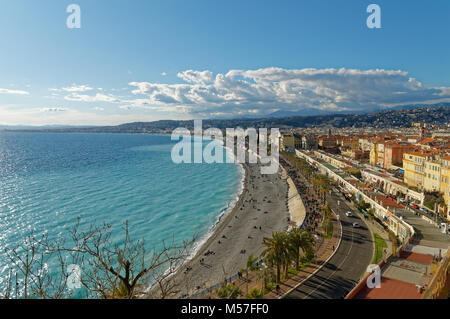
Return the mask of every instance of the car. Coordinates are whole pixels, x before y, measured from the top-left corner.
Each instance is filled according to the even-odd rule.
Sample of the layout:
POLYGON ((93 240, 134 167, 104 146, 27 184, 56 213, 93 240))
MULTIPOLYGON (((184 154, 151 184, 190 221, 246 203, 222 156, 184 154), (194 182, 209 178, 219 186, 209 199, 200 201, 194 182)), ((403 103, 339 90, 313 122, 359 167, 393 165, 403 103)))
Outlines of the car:
POLYGON ((414 204, 413 205, 412 207, 415 209, 418 209, 419 208, 418 205, 414 204))
POLYGON ((422 211, 422 212, 426 212, 425 208, 421 207, 418 209, 422 211))
POLYGON ((360 225, 356 222, 355 222, 351 225, 355 228, 358 228, 359 226, 360 225))
POLYGON ((352 212, 348 211, 345 213, 347 217, 351 217, 352 216, 352 212))

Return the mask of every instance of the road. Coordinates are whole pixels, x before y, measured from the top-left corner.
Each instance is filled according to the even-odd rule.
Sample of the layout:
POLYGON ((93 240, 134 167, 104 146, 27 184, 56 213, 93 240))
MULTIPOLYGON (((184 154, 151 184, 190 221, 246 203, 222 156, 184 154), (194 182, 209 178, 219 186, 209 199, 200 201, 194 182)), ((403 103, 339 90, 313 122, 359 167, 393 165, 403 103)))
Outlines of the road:
POLYGON ((343 231, 341 244, 332 258, 315 274, 286 296, 285 299, 339 299, 343 298, 353 289, 365 272, 367 267, 371 263, 373 256, 373 241, 372 236, 365 222, 357 216, 354 209, 349 206, 343 196, 335 193, 327 198, 331 207, 340 217, 343 231), (348 218, 345 214, 348 211, 353 211, 353 216, 348 218), (353 222, 358 222, 361 226, 357 228, 352 227, 353 222))

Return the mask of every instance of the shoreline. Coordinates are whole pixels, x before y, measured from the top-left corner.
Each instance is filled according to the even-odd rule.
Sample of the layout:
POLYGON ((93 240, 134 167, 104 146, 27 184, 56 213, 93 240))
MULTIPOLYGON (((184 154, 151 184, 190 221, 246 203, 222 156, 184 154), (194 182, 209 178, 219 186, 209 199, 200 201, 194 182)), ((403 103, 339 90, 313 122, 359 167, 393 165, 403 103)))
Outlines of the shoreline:
POLYGON ((186 259, 180 266, 181 267, 185 265, 194 258, 202 250, 203 246, 207 244, 210 239, 218 230, 221 226, 221 224, 226 223, 228 216, 233 213, 237 206, 241 205, 242 198, 245 191, 245 186, 247 179, 247 169, 244 164, 239 164, 242 176, 240 180, 240 186, 236 194, 235 200, 233 199, 229 202, 227 208, 220 213, 217 217, 216 221, 211 225, 209 229, 204 235, 199 238, 198 242, 195 243, 186 259), (234 205, 232 204, 234 200, 234 205))
MULTIPOLYGON (((244 170, 243 187, 240 195, 233 208, 221 218, 213 228, 210 236, 206 238, 178 268, 170 277, 179 287, 179 293, 171 298, 195 297, 201 292, 223 282, 225 278, 229 278, 245 267, 247 259, 250 253, 258 259, 263 249, 262 242, 264 237, 270 237, 273 231, 284 231, 288 229, 290 216, 288 205, 288 180, 281 177, 281 167, 275 175, 260 175, 260 164, 240 164, 244 170), (204 254, 212 250, 214 254, 204 254), (185 272, 188 267, 192 270, 185 272)), ((156 292, 150 287, 146 292, 146 296, 158 298, 156 292)))

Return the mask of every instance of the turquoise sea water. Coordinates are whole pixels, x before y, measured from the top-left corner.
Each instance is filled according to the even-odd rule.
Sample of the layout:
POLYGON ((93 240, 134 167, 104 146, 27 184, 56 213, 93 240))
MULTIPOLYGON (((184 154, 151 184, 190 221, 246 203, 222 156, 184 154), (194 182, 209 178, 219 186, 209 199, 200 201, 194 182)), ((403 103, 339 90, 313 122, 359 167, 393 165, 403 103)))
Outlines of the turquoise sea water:
POLYGON ((234 204, 241 187, 242 172, 239 166, 232 164, 173 164, 169 153, 176 142, 170 140, 170 136, 130 134, 69 134, 0 132, 0 252, 0 280, 4 279, 9 270, 9 264, 3 253, 5 247, 14 248, 28 235, 48 232, 50 237, 67 236, 79 216, 83 225, 109 223, 113 229, 112 239, 117 243, 122 241, 124 221, 128 220, 132 239, 145 239, 146 251, 159 247, 163 239, 176 240, 190 239, 194 235, 206 236, 218 217, 234 204))

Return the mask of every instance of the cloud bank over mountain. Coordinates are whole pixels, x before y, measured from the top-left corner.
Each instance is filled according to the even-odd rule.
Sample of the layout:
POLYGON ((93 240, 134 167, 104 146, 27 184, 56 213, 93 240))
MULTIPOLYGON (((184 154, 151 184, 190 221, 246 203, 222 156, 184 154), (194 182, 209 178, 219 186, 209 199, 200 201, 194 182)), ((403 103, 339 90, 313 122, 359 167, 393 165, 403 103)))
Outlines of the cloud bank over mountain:
POLYGON ((189 113, 194 115, 213 116, 222 115, 269 114, 278 110, 289 111, 298 111, 311 108, 330 112, 343 111, 362 111, 371 107, 390 107, 403 104, 450 101, 450 87, 427 87, 404 71, 379 69, 371 70, 345 69, 316 69, 312 68, 300 69, 287 69, 271 67, 257 70, 231 70, 224 74, 219 73, 214 76, 212 72, 207 70, 203 71, 189 70, 178 73, 178 77, 186 83, 171 84, 144 82, 130 82, 129 85, 133 87, 132 94, 141 97, 126 101, 122 108, 142 108, 189 113))

